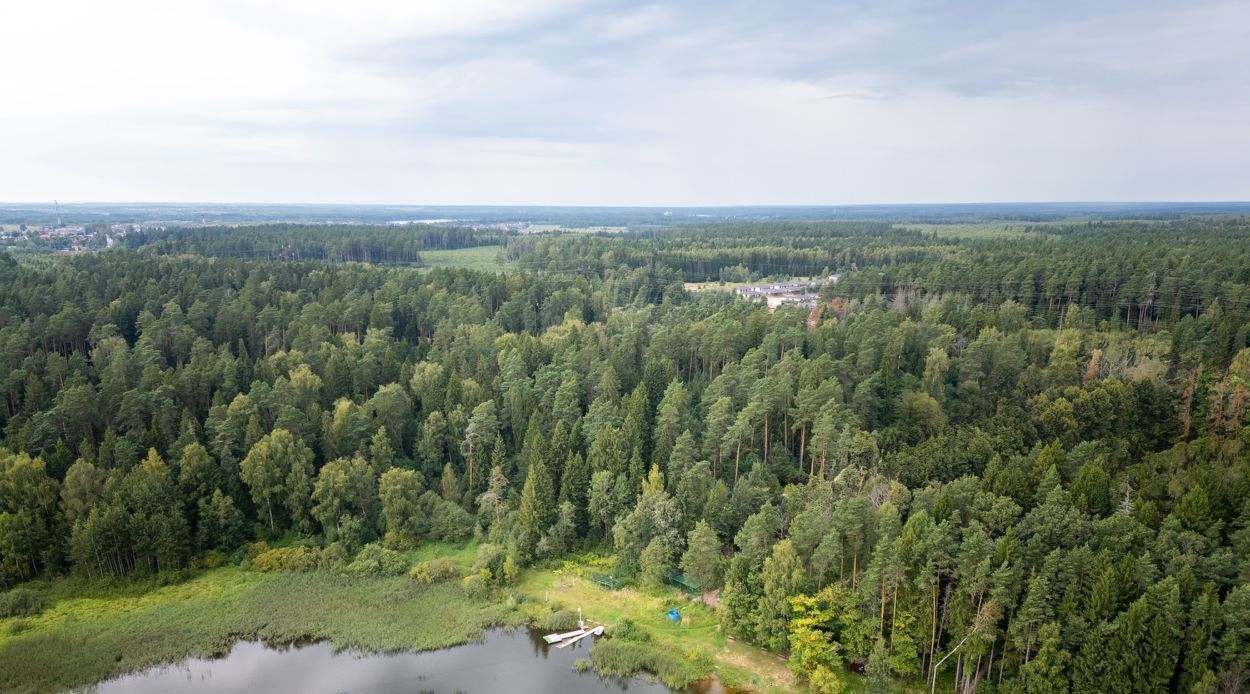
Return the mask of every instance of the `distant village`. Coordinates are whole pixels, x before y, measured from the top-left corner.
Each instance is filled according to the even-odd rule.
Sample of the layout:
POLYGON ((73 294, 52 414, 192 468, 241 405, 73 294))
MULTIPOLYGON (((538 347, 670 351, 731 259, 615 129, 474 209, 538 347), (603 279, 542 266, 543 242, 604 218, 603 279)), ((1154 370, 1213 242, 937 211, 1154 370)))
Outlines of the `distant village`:
POLYGON ((737 287, 736 291, 739 297, 750 300, 766 302, 771 311, 783 305, 797 305, 809 309, 815 307, 820 296, 813 290, 824 284, 838 282, 839 275, 833 274, 825 277, 737 287))
POLYGON ((69 224, 41 225, 35 224, 0 224, 0 249, 28 250, 38 252, 53 252, 64 255, 74 255, 109 248, 128 233, 142 229, 144 225, 120 224, 109 225, 95 224, 81 225, 69 224))

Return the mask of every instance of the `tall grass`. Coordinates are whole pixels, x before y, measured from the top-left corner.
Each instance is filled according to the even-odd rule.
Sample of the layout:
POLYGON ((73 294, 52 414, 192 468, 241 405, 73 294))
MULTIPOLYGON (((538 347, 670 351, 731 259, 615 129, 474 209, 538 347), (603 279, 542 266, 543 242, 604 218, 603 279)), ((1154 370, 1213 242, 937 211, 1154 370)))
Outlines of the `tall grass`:
POLYGON ((668 686, 675 689, 683 689, 691 683, 705 677, 712 668, 711 659, 700 650, 682 653, 658 647, 654 644, 615 638, 597 641, 591 652, 591 661, 597 674, 607 677, 627 677, 644 672, 652 673, 668 686))
POLYGON ((273 642, 326 639, 338 647, 374 651, 429 650, 481 638, 487 625, 517 623, 522 616, 502 606, 468 600, 456 584, 419 585, 406 576, 355 578, 321 571, 263 574, 230 567, 210 571, 186 582, 135 595, 124 590, 102 591, 100 596, 64 598, 39 616, 25 618, 18 634, 0 627, 0 690, 7 692, 45 692, 79 687, 131 671, 192 656, 207 657, 224 654, 236 640, 257 638, 273 642))

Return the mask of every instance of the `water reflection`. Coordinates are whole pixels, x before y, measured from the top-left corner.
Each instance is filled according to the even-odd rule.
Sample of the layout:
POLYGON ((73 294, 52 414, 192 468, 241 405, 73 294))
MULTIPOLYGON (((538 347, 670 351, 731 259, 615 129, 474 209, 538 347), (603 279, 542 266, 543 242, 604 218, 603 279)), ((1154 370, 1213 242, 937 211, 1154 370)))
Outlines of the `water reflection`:
POLYGON ((343 692, 370 694, 415 694, 419 692, 462 692, 466 694, 581 692, 626 692, 641 694, 668 692, 666 686, 640 678, 625 680, 603 680, 592 672, 578 673, 572 671, 573 661, 589 655, 592 637, 562 649, 546 646, 539 634, 521 629, 513 631, 491 630, 481 642, 425 653, 372 654, 353 651, 334 652, 327 642, 272 647, 256 641, 238 641, 227 655, 218 659, 194 659, 107 681, 96 687, 101 694, 164 694, 172 692, 295 694, 336 694, 343 692))

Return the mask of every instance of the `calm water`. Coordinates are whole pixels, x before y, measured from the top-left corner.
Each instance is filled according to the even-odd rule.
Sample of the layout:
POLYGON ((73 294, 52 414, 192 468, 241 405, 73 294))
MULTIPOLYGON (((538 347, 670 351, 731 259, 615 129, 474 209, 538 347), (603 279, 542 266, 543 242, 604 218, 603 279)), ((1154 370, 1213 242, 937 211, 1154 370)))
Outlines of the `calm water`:
POLYGON ((489 630, 484 641, 425 653, 374 654, 351 651, 336 652, 325 642, 287 647, 271 647, 255 641, 239 641, 224 658, 190 660, 106 681, 97 687, 100 694, 166 694, 174 692, 293 694, 336 694, 343 692, 370 694, 415 694, 419 692, 463 692, 467 694, 593 692, 668 693, 666 686, 636 678, 625 681, 601 679, 592 672, 574 673, 571 664, 580 657, 588 657, 593 636, 563 649, 546 646, 537 632, 489 630))

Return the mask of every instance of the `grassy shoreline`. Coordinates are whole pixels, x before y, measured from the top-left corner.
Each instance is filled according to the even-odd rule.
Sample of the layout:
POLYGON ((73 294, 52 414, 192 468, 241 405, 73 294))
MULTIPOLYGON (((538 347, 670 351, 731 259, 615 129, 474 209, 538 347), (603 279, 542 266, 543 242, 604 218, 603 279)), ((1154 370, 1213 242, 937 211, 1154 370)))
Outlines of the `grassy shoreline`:
MULTIPOLYGON (((590 565, 565 564, 560 569, 528 569, 517 582, 489 600, 469 599, 455 581, 424 586, 407 577, 354 578, 326 571, 260 573, 230 566, 206 570, 182 582, 161 586, 150 583, 91 584, 72 578, 51 579, 32 585, 56 602, 36 617, 0 619, 0 690, 18 692, 66 690, 190 657, 220 657, 240 638, 282 643, 311 639, 366 651, 432 650, 480 639, 489 627, 540 624, 556 610, 582 608, 587 620, 611 626, 630 619, 649 639, 600 656, 599 670, 668 661, 675 672, 664 678, 682 682, 713 675, 727 686, 767 693, 795 691, 803 688, 781 657, 724 636, 713 611, 674 590, 629 588, 609 592, 581 575, 590 565), (682 623, 668 622, 664 613, 677 606, 686 618, 682 623)), ((407 554, 412 563, 447 556, 464 571, 474 560, 476 544, 461 546, 431 545, 407 554)))
MULTIPOLYGON (((129 586, 105 587, 78 584, 72 579, 52 579, 37 589, 59 597, 51 608, 36 617, 0 619, 0 689, 7 692, 47 692, 86 686, 109 678, 190 657, 211 657, 225 654, 237 639, 258 639, 282 644, 306 639, 330 641, 336 648, 355 648, 366 651, 431 650, 479 639, 492 625, 518 626, 525 616, 501 602, 473 601, 454 583, 421 585, 407 577, 351 578, 326 571, 261 573, 230 566, 207 570, 181 583, 144 590, 129 586)), ((428 555, 437 549, 413 554, 428 555)))

